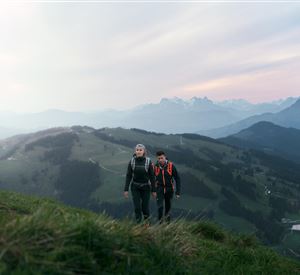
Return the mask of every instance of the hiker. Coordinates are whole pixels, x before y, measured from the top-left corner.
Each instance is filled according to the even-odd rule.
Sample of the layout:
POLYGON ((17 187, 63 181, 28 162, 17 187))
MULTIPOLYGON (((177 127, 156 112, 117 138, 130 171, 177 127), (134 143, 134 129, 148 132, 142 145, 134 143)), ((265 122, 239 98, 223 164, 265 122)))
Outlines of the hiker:
POLYGON ((154 174, 153 165, 149 157, 146 156, 147 152, 145 147, 142 143, 135 146, 135 152, 133 156, 128 165, 126 180, 124 191, 125 198, 128 198, 129 194, 128 190, 131 184, 131 191, 133 200, 135 215, 137 223, 141 223, 143 217, 146 224, 149 224, 150 208, 149 204, 150 202, 150 192, 155 199, 156 197, 155 177, 154 174))
POLYGON ((156 154, 157 158, 157 162, 154 168, 156 180, 157 190, 157 197, 158 219, 161 224, 163 221, 163 214, 167 222, 170 222, 171 200, 172 201, 175 192, 176 198, 178 199, 180 198, 181 184, 180 177, 178 173, 176 168, 172 162, 167 159, 166 154, 162 151, 158 151, 156 154), (176 189, 175 191, 174 181, 176 185, 176 189), (165 207, 165 212, 163 211, 165 207))

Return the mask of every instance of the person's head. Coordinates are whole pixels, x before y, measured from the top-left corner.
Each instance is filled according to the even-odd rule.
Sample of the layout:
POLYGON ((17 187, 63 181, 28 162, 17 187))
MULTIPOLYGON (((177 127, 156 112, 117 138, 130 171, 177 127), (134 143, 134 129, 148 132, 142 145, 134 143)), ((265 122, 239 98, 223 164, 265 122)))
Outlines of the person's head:
POLYGON ((142 157, 146 155, 146 147, 142 144, 137 144, 135 148, 135 155, 138 157, 142 157))
POLYGON ((166 161, 167 160, 166 155, 163 151, 158 151, 156 154, 157 159, 160 164, 164 164, 166 161))

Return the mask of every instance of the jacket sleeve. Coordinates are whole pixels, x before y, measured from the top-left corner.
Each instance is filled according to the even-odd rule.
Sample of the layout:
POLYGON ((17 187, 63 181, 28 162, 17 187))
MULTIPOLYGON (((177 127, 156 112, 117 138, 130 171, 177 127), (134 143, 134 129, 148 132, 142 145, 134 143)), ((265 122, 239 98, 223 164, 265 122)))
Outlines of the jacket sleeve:
POLYGON ((125 185, 124 190, 126 193, 129 189, 129 186, 132 180, 133 174, 131 163, 131 160, 128 165, 127 171, 125 185))
POLYGON ((151 184, 151 192, 156 192, 155 176, 154 171, 154 167, 152 162, 150 161, 149 169, 148 174, 149 172, 149 177, 151 184))
POLYGON ((176 195, 180 195, 181 191, 181 179, 179 174, 175 166, 173 164, 173 170, 172 172, 174 180, 175 178, 176 186, 176 195))

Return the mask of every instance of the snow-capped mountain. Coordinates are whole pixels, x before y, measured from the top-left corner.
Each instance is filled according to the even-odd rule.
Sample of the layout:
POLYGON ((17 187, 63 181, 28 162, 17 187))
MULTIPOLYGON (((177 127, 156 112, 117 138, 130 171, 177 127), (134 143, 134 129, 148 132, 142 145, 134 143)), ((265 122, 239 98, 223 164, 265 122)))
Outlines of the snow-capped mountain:
MULTIPOLYGON (((268 112, 275 113, 280 111, 293 104, 298 98, 289 98, 278 101, 257 104, 253 104, 245 100, 228 100, 220 102, 213 101, 206 97, 202 98, 198 97, 194 97, 190 99, 175 98, 162 98, 159 103, 144 104, 125 111, 109 110, 89 113, 79 112, 68 112, 54 109, 38 113, 22 114, 8 113, 10 112, 0 113, 0 126, 9 129, 23 129, 23 131, 43 129, 60 126, 85 125, 97 128, 106 127, 112 127, 139 128, 157 132, 172 133, 195 132, 223 127, 255 115, 259 115, 268 112)), ((0 130, 0 137, 2 138, 10 135, 10 132, 0 130)))

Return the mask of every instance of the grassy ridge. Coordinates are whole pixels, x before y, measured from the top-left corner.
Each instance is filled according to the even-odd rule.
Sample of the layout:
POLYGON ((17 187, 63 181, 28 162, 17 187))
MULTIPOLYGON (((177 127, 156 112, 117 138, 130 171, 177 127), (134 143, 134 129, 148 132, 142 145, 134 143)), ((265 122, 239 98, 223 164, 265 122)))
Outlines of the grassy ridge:
POLYGON ((260 246, 252 236, 234 236, 224 231, 215 225, 207 222, 191 222, 179 221, 163 226, 154 225, 147 229, 143 226, 137 226, 128 221, 116 221, 104 215, 100 215, 80 209, 67 207, 52 200, 34 198, 10 192, 0 192, 0 274, 300 274, 300 263, 284 258, 267 248, 260 246))

